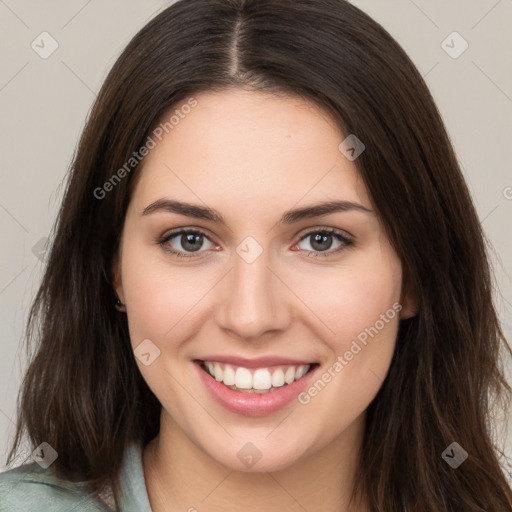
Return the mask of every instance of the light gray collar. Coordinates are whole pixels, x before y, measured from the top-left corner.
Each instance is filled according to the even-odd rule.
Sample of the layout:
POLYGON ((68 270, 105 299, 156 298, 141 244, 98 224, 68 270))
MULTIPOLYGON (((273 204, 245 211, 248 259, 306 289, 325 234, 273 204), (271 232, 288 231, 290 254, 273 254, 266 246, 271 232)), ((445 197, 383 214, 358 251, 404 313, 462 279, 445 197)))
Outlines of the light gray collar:
POLYGON ((131 444, 125 453, 120 478, 121 483, 120 494, 120 512, 152 512, 150 505, 145 482, 142 461, 142 449, 141 445, 131 444))

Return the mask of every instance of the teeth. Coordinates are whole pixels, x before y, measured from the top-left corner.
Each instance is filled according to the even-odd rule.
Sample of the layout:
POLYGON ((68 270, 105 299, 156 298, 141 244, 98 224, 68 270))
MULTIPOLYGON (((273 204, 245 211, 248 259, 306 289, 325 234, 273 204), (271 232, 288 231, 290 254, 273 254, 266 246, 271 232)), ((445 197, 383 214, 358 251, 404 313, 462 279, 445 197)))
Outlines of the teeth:
POLYGON ((269 370, 265 369, 257 369, 254 374, 253 379, 252 388, 259 390, 269 390, 272 385, 271 376, 269 370))
POLYGON ((307 371, 306 367, 303 365, 298 367, 295 373, 295 380, 297 380, 304 376, 307 371))
POLYGON ((235 385, 235 373, 233 369, 230 365, 226 365, 224 369, 223 378, 223 383, 226 385, 235 385))
POLYGON ((221 367, 216 363, 214 365, 214 376, 217 381, 223 381, 223 371, 221 367))
POLYGON ((291 368, 288 368, 284 376, 284 380, 286 384, 291 384, 295 379, 295 375, 296 371, 294 367, 289 367, 291 368))
POLYGON ((271 382, 273 387, 280 387, 284 385, 285 381, 284 374, 283 370, 279 368, 279 369, 275 370, 272 376, 272 380, 271 382))
POLYGON ((240 367, 233 368, 231 365, 208 361, 204 362, 204 366, 212 377, 233 389, 246 390, 249 392, 266 392, 293 382, 304 376, 310 368, 310 365, 291 366, 279 367, 274 370, 267 368, 260 368, 251 372, 248 368, 240 367))
POLYGON ((236 369, 235 378, 235 386, 241 389, 252 389, 252 376, 249 370, 245 368, 240 367, 236 369))

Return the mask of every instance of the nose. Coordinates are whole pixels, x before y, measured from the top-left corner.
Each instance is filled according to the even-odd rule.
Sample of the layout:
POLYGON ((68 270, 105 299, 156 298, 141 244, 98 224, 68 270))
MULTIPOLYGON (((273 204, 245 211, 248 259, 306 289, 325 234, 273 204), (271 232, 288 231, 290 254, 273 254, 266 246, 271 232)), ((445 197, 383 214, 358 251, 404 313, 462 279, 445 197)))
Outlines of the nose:
POLYGON ((264 251, 255 261, 249 263, 237 255, 234 255, 234 267, 224 280, 222 292, 219 296, 215 317, 218 326, 248 341, 255 341, 270 332, 276 333, 285 330, 290 324, 291 314, 289 302, 290 298, 290 292, 274 270, 270 268, 268 259, 264 251))

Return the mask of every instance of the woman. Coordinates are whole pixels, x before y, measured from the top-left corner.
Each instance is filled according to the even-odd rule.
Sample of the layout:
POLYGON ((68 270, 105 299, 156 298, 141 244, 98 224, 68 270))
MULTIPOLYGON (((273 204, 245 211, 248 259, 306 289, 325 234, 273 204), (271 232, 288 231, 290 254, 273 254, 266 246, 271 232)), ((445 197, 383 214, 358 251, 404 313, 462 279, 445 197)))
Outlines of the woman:
POLYGON ((23 385, 13 457, 26 428, 37 462, 4 473, 0 479, 0 510, 13 510, 27 499, 24 509, 122 510, 257 511, 506 511, 512 508, 512 498, 491 435, 491 407, 507 405, 510 390, 500 370, 499 349, 506 346, 492 302, 491 279, 481 227, 445 129, 424 81, 401 48, 382 27, 344 0, 182 0, 167 8, 137 34, 115 64, 100 93, 82 137, 60 214, 46 272, 30 316, 29 334, 38 334, 39 347, 23 385))

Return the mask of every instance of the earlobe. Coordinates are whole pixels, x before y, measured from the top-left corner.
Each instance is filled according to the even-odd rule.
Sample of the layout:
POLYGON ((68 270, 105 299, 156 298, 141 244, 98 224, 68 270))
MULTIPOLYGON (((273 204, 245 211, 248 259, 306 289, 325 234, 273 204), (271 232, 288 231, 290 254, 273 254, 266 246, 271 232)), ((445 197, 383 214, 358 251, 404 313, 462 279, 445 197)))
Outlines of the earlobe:
POLYGON ((418 304, 415 298, 411 298, 409 295, 402 303, 402 308, 400 312, 400 319, 406 319, 411 318, 417 315, 418 311, 418 304))
POLYGON ((121 274, 120 263, 119 259, 117 255, 115 255, 112 262, 111 273, 112 271, 112 282, 115 294, 118 300, 116 307, 119 306, 119 303, 124 306, 124 294, 122 285, 121 274))
POLYGON ((410 285, 410 281, 406 278, 404 279, 402 294, 400 303, 402 307, 400 314, 400 319, 406 319, 411 318, 417 315, 419 310, 419 301, 417 292, 415 288, 410 285))

